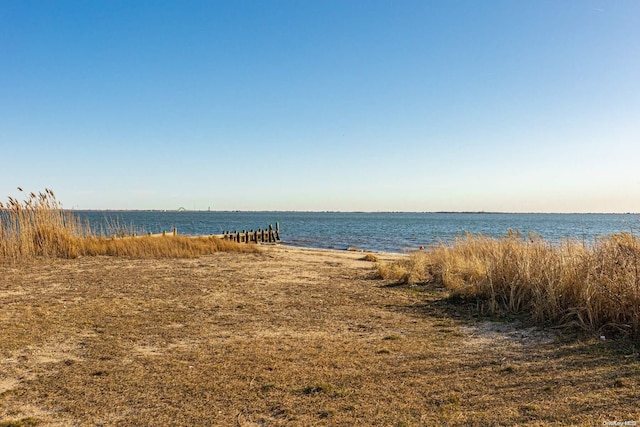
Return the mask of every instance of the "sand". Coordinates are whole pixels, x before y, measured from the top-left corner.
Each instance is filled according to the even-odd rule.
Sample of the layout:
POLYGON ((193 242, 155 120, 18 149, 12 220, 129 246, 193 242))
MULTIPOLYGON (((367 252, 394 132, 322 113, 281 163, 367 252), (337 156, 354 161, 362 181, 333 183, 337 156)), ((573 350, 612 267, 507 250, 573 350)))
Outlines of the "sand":
MULTIPOLYGON (((400 426, 455 425, 599 425, 612 421, 640 421, 640 363, 635 346, 537 329, 520 323, 478 319, 471 304, 456 304, 446 299, 446 291, 434 285, 404 287, 377 278, 374 262, 363 260, 364 253, 265 246, 260 254, 223 253, 192 259, 135 259, 100 257, 35 262, 0 266, 0 419, 9 425, 68 426, 130 426, 151 425, 238 426, 323 425, 400 426)), ((377 254, 378 259, 389 260, 399 255, 377 254)))

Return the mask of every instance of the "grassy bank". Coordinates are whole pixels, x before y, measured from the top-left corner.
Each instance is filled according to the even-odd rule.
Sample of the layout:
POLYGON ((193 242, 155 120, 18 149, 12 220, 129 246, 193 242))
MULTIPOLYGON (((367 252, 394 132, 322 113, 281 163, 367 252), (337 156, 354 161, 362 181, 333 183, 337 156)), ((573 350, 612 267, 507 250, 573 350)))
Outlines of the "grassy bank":
POLYGON ((568 240, 556 245, 534 236, 524 236, 519 233, 510 233, 503 238, 493 238, 480 235, 468 235, 458 238, 452 245, 443 245, 412 254, 407 258, 394 263, 380 264, 379 272, 382 277, 407 283, 420 282, 432 282, 444 285, 453 297, 477 300, 481 310, 492 315, 527 313, 536 323, 563 326, 575 326, 592 332, 605 333, 620 333, 640 339, 640 240, 628 232, 599 238, 592 244, 568 240))
POLYGON ((99 255, 145 257, 189 257, 209 254, 222 251, 241 252, 254 252, 258 250, 254 245, 243 245, 213 237, 164 236, 160 237, 148 236, 137 237, 129 236, 114 238, 106 235, 121 234, 116 232, 99 235, 93 232, 88 223, 83 223, 69 211, 64 210, 57 200, 53 191, 47 189, 39 194, 29 193, 23 201, 9 197, 6 204, 0 203, 0 259, 17 261, 39 257, 50 258, 75 258, 81 256, 95 256, 99 255))

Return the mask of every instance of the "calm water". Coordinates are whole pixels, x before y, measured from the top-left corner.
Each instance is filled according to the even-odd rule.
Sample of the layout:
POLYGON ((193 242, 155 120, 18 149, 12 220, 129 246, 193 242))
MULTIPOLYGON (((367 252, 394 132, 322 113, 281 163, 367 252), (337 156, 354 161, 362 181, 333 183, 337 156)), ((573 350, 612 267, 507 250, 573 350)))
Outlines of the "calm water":
POLYGON ((621 232, 640 233, 640 214, 507 214, 463 213, 362 213, 258 212, 185 212, 77 211, 77 215, 88 220, 95 230, 132 229, 139 233, 150 232, 157 233, 177 227, 179 234, 196 235, 219 234, 226 230, 236 231, 262 229, 279 221, 283 243, 295 246, 341 249, 352 247, 377 251, 400 252, 451 240, 465 232, 476 233, 497 237, 505 235, 509 229, 535 233, 555 243, 564 238, 574 238, 591 241, 598 236, 621 232))

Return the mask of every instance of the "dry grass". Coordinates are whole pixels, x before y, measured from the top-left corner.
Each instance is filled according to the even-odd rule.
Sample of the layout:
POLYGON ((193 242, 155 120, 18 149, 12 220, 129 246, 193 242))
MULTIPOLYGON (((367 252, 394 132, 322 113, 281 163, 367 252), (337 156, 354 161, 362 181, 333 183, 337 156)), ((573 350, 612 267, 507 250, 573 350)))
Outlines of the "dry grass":
POLYGON ((111 256, 124 256, 142 258, 157 258, 162 257, 185 258, 211 254, 218 252, 259 252, 258 247, 254 244, 241 244, 221 239, 215 236, 201 236, 195 237, 166 235, 168 236, 147 236, 116 238, 94 237, 86 238, 79 242, 80 252, 85 255, 92 256, 104 255, 111 256))
POLYGON ((110 235, 119 234, 118 239, 95 234, 87 223, 83 223, 70 212, 63 209, 51 190, 47 189, 40 194, 30 193, 23 202, 9 196, 7 204, 0 203, 0 260, 20 261, 36 258, 76 258, 80 256, 96 256, 101 255, 139 257, 192 257, 210 254, 221 251, 240 252, 254 252, 258 250, 255 245, 243 245, 223 240, 214 236, 202 237, 175 236, 171 235, 157 237, 153 236, 132 237, 122 235, 122 229, 118 228, 117 233, 110 232, 104 233, 110 235))
POLYGON ((81 223, 70 213, 62 209, 52 190, 47 189, 41 194, 30 193, 23 202, 9 196, 7 204, 0 203, 0 257, 7 259, 26 259, 38 256, 71 258, 79 256, 77 243, 83 236, 87 235, 88 227, 81 223))
POLYGON ((640 242, 635 235, 623 233, 600 238, 592 246, 576 241, 565 241, 558 245, 554 245, 535 236, 523 236, 517 233, 512 233, 502 238, 492 238, 480 235, 467 235, 458 239, 450 246, 442 245, 423 252, 416 252, 406 259, 393 263, 381 264, 378 271, 382 277, 406 283, 433 282, 444 285, 454 297, 481 301, 481 308, 492 314, 527 313, 536 323, 579 327, 589 331, 603 333, 621 333, 640 339, 640 242))
MULTIPOLYGON (((0 265, 0 423, 27 426, 129 426, 154 425, 237 426, 405 426, 602 425, 606 421, 640 421, 640 363, 636 349, 622 347, 612 341, 570 339, 508 323, 478 322, 466 317, 467 305, 452 304, 445 290, 434 286, 394 286, 387 281, 374 278, 374 265, 357 253, 268 247, 260 253, 218 253, 198 258, 141 259, 97 256, 74 259, 39 259, 24 263, 0 265)), ((382 262, 390 257, 376 254, 382 262)))

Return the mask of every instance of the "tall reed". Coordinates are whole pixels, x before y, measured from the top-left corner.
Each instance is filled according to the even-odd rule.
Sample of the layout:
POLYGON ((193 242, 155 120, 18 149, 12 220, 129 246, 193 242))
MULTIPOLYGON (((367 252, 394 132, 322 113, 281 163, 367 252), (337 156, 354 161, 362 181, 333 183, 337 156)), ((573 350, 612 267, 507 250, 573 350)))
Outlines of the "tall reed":
POLYGON ((149 257, 190 257, 222 251, 245 252, 254 252, 258 250, 255 245, 247 245, 224 241, 216 237, 202 237, 172 236, 158 237, 148 236, 140 237, 126 236, 119 232, 119 238, 111 238, 104 235, 94 233, 87 222, 82 222, 71 212, 63 209, 52 190, 47 189, 39 194, 31 193, 22 201, 12 197, 4 204, 0 201, 0 260, 21 260, 39 257, 52 258, 74 258, 80 256, 109 255, 114 256, 149 257))
MULTIPOLYGON (((84 225, 69 212, 62 209, 51 189, 36 194, 31 191, 23 202, 9 196, 7 204, 0 203, 0 257, 13 259, 30 258, 38 256, 71 258, 79 255, 77 241, 88 233, 88 226, 84 225)), ((22 192, 22 188, 17 188, 22 192)))
POLYGON ((395 280, 433 282, 444 285, 452 296, 479 301, 483 309, 492 314, 528 313, 537 324, 572 325, 591 331, 621 332, 640 339, 640 240, 634 234, 624 233, 601 237, 591 244, 575 240, 566 240, 558 244, 552 244, 536 236, 510 232, 506 237, 497 238, 468 234, 455 240, 451 245, 441 245, 422 252, 414 253, 400 264, 379 266, 381 276, 395 280))

